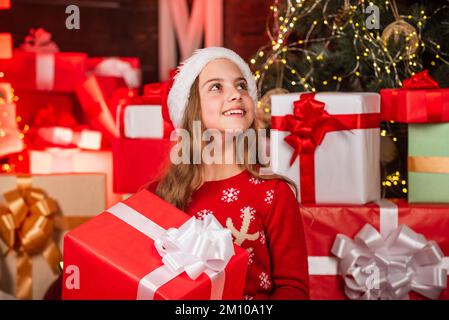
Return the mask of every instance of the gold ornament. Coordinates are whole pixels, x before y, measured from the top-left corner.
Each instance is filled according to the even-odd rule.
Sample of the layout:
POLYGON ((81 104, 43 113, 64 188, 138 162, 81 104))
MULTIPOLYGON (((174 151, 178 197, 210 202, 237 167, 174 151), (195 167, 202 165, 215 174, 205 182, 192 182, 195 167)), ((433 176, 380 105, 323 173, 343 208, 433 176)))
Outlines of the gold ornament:
POLYGON ((260 129, 271 129, 271 96, 278 94, 284 94, 288 93, 288 90, 281 88, 275 88, 266 92, 260 99, 256 109, 256 117, 257 127, 260 129))
POLYGON ((393 42, 396 43, 399 41, 401 35, 403 35, 406 40, 406 58, 407 58, 418 51, 420 40, 415 28, 415 27, 410 24, 402 19, 400 19, 390 23, 383 31, 381 37, 386 46, 388 42, 392 37, 393 42))

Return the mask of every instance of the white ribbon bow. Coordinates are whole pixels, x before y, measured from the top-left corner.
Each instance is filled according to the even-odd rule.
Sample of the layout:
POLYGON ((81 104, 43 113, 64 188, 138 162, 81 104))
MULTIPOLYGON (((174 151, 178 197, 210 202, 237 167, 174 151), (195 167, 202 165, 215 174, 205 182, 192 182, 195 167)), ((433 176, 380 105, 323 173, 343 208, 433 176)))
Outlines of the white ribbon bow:
POLYGON ((447 287, 447 271, 439 265, 444 255, 435 241, 427 241, 424 236, 415 232, 405 225, 401 225, 384 237, 371 225, 366 224, 353 239, 342 234, 338 234, 331 250, 339 259, 339 268, 345 282, 345 294, 351 299, 375 300, 380 299, 409 299, 408 292, 414 291, 430 299, 437 299, 442 291, 447 287))
POLYGON ((193 281, 203 272, 209 270, 218 272, 224 270, 228 262, 234 254, 234 250, 231 232, 229 229, 223 228, 213 215, 205 215, 202 221, 193 217, 183 224, 179 229, 171 228, 165 231, 163 235, 155 240, 155 246, 158 252, 162 257, 163 263, 173 271, 177 273, 184 270, 193 281))
POLYGON ((120 58, 107 58, 97 65, 95 69, 94 73, 100 76, 106 76, 123 77, 128 87, 132 88, 136 88, 140 86, 140 71, 132 67, 130 63, 119 59, 120 58))

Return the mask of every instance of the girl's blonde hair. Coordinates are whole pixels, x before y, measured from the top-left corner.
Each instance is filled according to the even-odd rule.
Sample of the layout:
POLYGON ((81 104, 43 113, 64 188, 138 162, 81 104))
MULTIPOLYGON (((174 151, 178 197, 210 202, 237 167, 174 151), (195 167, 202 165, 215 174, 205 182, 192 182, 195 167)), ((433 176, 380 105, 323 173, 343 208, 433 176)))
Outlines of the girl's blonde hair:
MULTIPOLYGON (((187 209, 192 194, 202 183, 202 169, 203 163, 195 164, 193 160, 194 148, 202 149, 195 151, 201 153, 204 146, 201 141, 193 141, 197 135, 192 134, 194 129, 193 124, 195 120, 201 122, 201 131, 200 140, 204 129, 201 113, 201 106, 199 92, 199 77, 197 77, 190 89, 189 99, 183 119, 182 124, 180 128, 188 130, 190 139, 189 143, 190 149, 190 163, 186 164, 176 164, 170 163, 162 175, 156 189, 156 194, 163 199, 183 211, 187 209)), ((296 185, 293 182, 283 177, 274 174, 270 175, 260 175, 259 168, 262 166, 257 159, 255 164, 248 163, 247 151, 249 150, 245 144, 245 154, 243 163, 238 166, 249 171, 251 175, 257 178, 266 180, 277 179, 281 179, 287 182, 294 190, 297 195, 296 185)), ((255 118, 250 128, 257 130, 255 118)), ((256 133, 256 146, 259 146, 258 136, 256 133)))

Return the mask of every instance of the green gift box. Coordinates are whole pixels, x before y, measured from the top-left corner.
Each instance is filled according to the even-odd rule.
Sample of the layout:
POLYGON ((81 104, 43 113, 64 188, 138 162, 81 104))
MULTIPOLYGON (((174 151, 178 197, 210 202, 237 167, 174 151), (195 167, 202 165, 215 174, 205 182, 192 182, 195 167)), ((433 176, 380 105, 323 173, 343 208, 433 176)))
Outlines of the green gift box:
POLYGON ((417 124, 409 125, 408 160, 408 171, 409 191, 408 198, 410 203, 449 203, 449 123, 440 123, 436 124, 417 124))

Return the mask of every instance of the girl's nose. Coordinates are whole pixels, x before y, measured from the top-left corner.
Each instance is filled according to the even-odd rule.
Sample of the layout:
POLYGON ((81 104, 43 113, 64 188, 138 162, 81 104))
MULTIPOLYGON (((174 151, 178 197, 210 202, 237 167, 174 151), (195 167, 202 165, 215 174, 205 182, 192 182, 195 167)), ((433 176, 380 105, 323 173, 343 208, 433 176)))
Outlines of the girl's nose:
POLYGON ((241 98, 241 93, 237 88, 233 87, 230 90, 229 97, 229 101, 240 100, 241 98))

